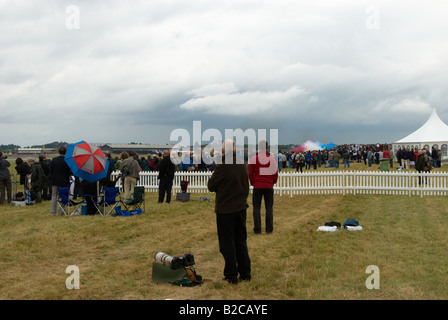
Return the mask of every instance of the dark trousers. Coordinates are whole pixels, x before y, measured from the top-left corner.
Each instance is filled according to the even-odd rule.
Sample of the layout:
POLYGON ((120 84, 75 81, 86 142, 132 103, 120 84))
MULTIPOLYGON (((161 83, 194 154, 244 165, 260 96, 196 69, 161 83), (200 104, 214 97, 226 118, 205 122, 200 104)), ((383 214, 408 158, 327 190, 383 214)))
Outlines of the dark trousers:
POLYGON ((47 176, 45 176, 45 181, 44 186, 42 190, 42 199, 45 200, 51 200, 51 182, 49 177, 47 176))
POLYGON ((225 265, 224 270, 224 275, 227 280, 234 283, 238 283, 238 272, 242 279, 250 280, 251 274, 251 262, 249 257, 246 239, 247 239, 246 222, 246 209, 238 212, 226 214, 216 214, 217 227, 220 253, 224 256, 225 265))
POLYGON ((83 196, 86 203, 87 215, 94 215, 98 213, 97 207, 95 206, 94 201, 98 201, 96 183, 89 183, 85 181, 85 182, 81 184, 81 189, 79 190, 83 194, 79 194, 77 195, 83 196))
POLYGON ((266 233, 271 233, 273 230, 273 213, 274 191, 272 188, 268 189, 254 188, 253 191, 252 201, 253 203, 253 211, 254 229, 253 229, 255 233, 261 233, 261 208, 262 198, 264 198, 266 213, 265 221, 266 225, 266 233))
POLYGON ((161 203, 164 201, 165 195, 166 193, 166 202, 169 203, 170 203, 171 199, 171 195, 173 180, 169 177, 163 177, 160 179, 159 188, 159 195, 158 202, 161 203))
POLYGON ((42 189, 40 188, 32 188, 32 191, 34 191, 35 197, 35 202, 37 203, 41 203, 42 201, 42 189))
POLYGON ((6 202, 11 203, 12 197, 12 183, 11 178, 7 178, 9 179, 0 180, 0 204, 3 204, 5 201, 6 196, 8 198, 6 202), (5 192, 6 190, 6 194, 5 192))
POLYGON ((307 170, 311 168, 311 162, 310 161, 306 161, 305 166, 305 167, 307 170))
MULTIPOLYGON (((424 184, 427 184, 427 176, 424 177, 420 176, 419 177, 419 185, 421 185, 424 179, 424 184)), ((420 170, 417 172, 422 173, 428 173, 431 171, 427 170, 423 171, 420 170)))

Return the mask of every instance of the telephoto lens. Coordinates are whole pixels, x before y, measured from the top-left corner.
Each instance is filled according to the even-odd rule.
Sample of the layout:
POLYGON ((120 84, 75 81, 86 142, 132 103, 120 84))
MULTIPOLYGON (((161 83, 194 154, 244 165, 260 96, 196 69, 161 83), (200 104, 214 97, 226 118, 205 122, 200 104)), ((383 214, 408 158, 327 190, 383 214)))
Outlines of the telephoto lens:
POLYGON ((174 258, 162 252, 158 252, 155 256, 154 258, 156 262, 157 261, 167 263, 171 265, 173 259, 174 258))
POLYGON ((169 264, 173 270, 183 268, 189 266, 191 266, 195 264, 193 255, 188 253, 186 254, 181 258, 180 258, 176 256, 172 257, 167 254, 162 252, 158 252, 155 256, 155 260, 164 263, 169 264))

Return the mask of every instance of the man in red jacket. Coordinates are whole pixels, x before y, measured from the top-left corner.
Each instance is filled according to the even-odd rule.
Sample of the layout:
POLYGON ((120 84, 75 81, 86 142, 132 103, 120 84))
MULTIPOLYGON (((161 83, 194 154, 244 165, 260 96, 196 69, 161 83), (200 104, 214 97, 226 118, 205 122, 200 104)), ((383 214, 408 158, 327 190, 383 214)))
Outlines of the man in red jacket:
POLYGON ((268 145, 267 141, 259 141, 259 151, 256 156, 252 157, 249 162, 249 179, 250 183, 253 187, 253 194, 252 198, 253 204, 254 234, 261 234, 261 217, 260 215, 262 198, 264 198, 266 213, 266 233, 272 233, 273 229, 273 206, 274 198, 273 185, 277 182, 278 176, 276 161, 268 152, 268 145))

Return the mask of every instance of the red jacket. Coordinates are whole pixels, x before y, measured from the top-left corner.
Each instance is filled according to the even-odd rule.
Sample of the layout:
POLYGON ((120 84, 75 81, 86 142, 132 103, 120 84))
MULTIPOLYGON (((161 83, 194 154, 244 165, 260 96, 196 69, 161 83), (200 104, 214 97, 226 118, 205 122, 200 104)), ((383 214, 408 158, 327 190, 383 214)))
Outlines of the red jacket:
POLYGON ((273 157, 268 154, 270 153, 264 152, 260 158, 260 153, 250 159, 249 164, 249 180, 251 185, 255 188, 262 188, 271 189, 278 179, 278 171, 277 163, 273 157))

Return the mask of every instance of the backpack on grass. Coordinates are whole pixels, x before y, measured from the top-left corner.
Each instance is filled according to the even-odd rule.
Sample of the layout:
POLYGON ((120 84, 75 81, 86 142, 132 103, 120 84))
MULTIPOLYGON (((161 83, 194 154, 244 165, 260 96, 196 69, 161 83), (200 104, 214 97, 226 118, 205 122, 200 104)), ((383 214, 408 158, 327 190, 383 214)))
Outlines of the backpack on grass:
POLYGON ((345 224, 343 226, 346 230, 348 225, 349 226, 354 227, 359 226, 359 222, 357 220, 353 219, 347 219, 344 223, 345 224))

